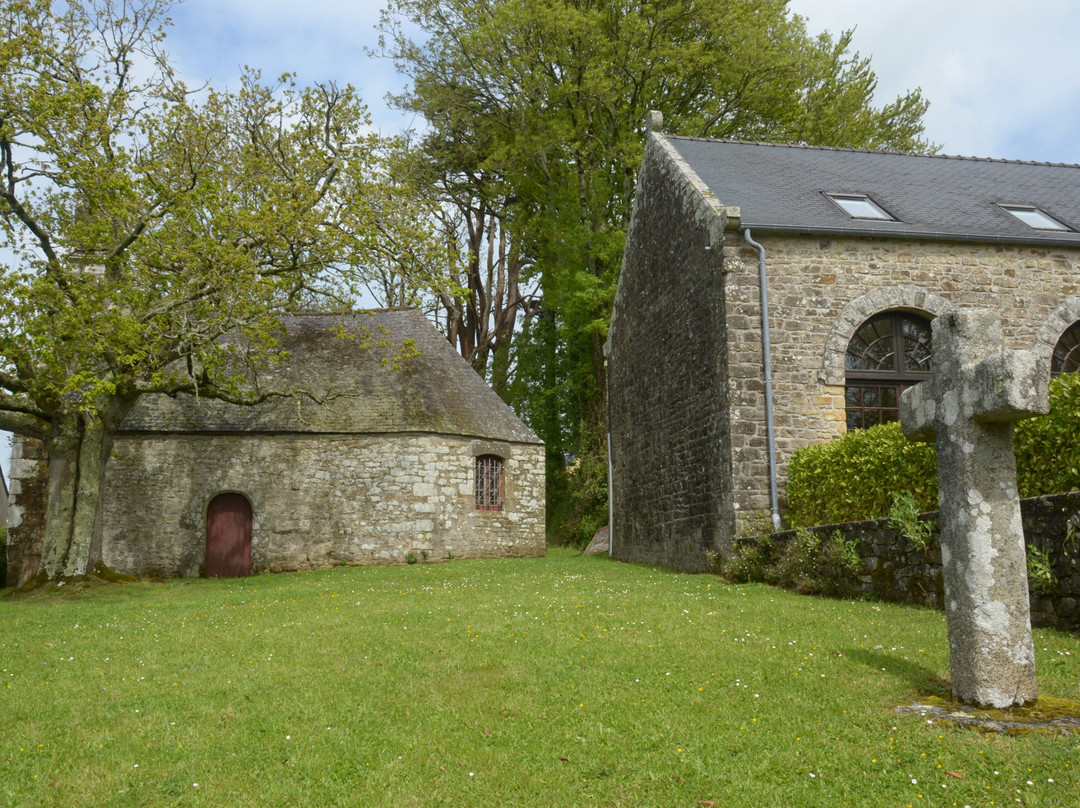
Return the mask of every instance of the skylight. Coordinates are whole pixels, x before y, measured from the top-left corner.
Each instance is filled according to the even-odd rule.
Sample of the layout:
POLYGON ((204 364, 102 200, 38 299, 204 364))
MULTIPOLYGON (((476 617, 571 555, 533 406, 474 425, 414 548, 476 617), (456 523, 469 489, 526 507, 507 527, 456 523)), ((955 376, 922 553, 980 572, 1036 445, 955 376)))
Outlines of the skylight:
POLYGON ((896 220, 865 195, 857 194, 830 194, 825 195, 850 216, 859 219, 871 219, 889 221, 896 220))
POLYGON ((1045 230, 1068 231, 1069 228, 1036 207, 1027 205, 1001 205, 1002 208, 1026 225, 1034 229, 1045 230))

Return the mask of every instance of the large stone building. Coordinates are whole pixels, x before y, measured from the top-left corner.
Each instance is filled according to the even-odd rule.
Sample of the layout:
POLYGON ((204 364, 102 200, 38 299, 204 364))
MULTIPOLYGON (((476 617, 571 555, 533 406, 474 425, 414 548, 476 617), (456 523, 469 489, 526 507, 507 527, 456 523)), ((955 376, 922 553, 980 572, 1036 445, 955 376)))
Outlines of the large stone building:
MULTIPOLYGON (((317 568, 338 564, 388 564, 476 557, 538 556, 544 553, 544 446, 420 313, 400 310, 342 316, 303 315, 287 318, 282 347, 289 355, 281 364, 258 373, 259 392, 281 394, 252 407, 189 397, 144 396, 127 416, 116 438, 104 479, 102 561, 114 571, 136 575, 171 576, 224 575, 317 568)), ((12 465, 12 528, 9 534, 9 585, 35 573, 40 545, 44 471, 28 444, 18 443, 12 465)))
POLYGON ((898 391, 929 374, 930 321, 951 306, 975 306, 999 310, 1009 347, 1031 348, 1052 359, 1055 372, 1077 369, 1080 349, 1080 167, 1072 166, 699 139, 664 135, 654 113, 640 173, 607 349, 612 465, 612 552, 617 558, 666 564, 681 569, 704 569, 745 527, 746 515, 767 519, 784 510, 784 474, 793 450, 895 417, 898 391))

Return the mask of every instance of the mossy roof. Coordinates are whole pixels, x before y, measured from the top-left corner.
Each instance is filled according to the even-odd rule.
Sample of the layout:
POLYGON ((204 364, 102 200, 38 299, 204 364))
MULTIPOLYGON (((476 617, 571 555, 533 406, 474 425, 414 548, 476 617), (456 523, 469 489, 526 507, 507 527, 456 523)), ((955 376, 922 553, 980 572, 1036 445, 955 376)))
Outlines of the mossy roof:
POLYGON ((301 433, 344 434, 434 433, 522 443, 542 443, 457 352, 431 322, 416 310, 380 310, 341 315, 296 314, 281 319, 286 333, 279 340, 288 357, 254 372, 253 379, 259 393, 272 396, 254 405, 234 404, 183 394, 172 397, 163 394, 143 395, 122 423, 121 432, 186 433, 301 433), (414 355, 407 355, 405 345, 415 348, 414 355))

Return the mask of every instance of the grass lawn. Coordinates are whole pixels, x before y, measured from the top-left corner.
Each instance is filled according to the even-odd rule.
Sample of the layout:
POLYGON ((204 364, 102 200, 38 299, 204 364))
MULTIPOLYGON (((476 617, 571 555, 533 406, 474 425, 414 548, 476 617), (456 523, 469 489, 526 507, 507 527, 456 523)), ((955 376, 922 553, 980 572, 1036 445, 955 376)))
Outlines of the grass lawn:
MULTIPOLYGON (((1080 804, 1080 738, 986 735, 894 713, 895 704, 941 691, 948 669, 945 621, 939 612, 886 604, 815 599, 757 585, 732 586, 713 576, 680 574, 557 550, 538 560, 468 561, 387 568, 349 568, 218 581, 198 580, 104 585, 72 596, 63 590, 0 601, 0 806, 701 806, 1070 806, 1080 804)), ((1036 649, 1040 688, 1049 695, 1080 700, 1080 637, 1037 630, 1036 649)))

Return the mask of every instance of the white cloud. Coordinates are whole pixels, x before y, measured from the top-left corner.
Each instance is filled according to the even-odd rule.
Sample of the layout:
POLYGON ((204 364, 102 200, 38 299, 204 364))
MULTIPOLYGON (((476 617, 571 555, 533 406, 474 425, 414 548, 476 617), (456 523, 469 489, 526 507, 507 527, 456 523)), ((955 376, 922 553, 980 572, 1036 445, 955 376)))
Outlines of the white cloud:
POLYGON ((235 86, 243 66, 261 69, 264 80, 270 81, 287 72, 296 73, 302 84, 331 80, 355 86, 370 109, 376 126, 388 135, 414 124, 411 117, 389 108, 384 100, 387 93, 400 91, 404 83, 388 59, 369 57, 367 50, 377 45, 380 2, 340 0, 186 0, 174 10, 166 44, 175 67, 190 85, 211 81, 215 86, 235 86))
MULTIPOLYGON (((889 101, 909 89, 920 87, 932 103, 926 119, 928 138, 942 146, 944 153, 1080 163, 1080 140, 1075 135, 1080 116, 1080 85, 1073 80, 1080 72, 1080 51, 1072 41, 1080 27, 1080 5, 1068 0, 1033 0, 1024 4, 1004 0, 790 0, 789 9, 805 17, 811 33, 855 28, 854 48, 871 58, 879 79, 878 103, 889 101)), ((176 8, 169 46, 183 74, 192 81, 234 82, 242 64, 261 68, 266 79, 294 70, 304 82, 330 79, 354 84, 370 106, 378 128, 387 133, 418 123, 385 105, 384 95, 399 90, 404 82, 387 59, 370 59, 365 49, 376 45, 380 0, 188 0, 176 8)))
POLYGON ((928 138, 942 146, 944 153, 1057 162, 1080 162, 1080 143, 1075 135, 1080 119, 1080 87, 1073 78, 1080 72, 1080 51, 1073 42, 1080 23, 1080 5, 1062 0, 1036 0, 1023 4, 998 0, 908 0, 904 2, 865 2, 861 0, 790 0, 789 9, 805 17, 811 33, 856 28, 853 47, 871 58, 879 80, 878 103, 891 99, 909 89, 920 87, 932 105, 926 117, 928 138))

